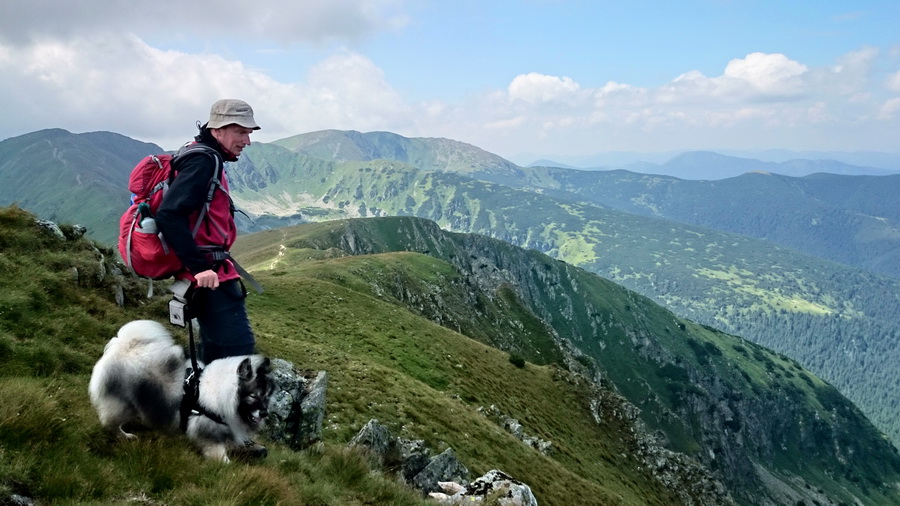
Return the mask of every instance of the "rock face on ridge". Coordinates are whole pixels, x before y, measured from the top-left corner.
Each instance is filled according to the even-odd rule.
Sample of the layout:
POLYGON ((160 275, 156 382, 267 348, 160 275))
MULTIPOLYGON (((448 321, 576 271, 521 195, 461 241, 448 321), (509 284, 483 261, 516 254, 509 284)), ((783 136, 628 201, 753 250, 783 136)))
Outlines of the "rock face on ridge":
POLYGON ((458 482, 464 484, 468 482, 469 471, 456 457, 452 449, 448 448, 438 455, 433 456, 422 440, 410 440, 394 437, 387 428, 372 418, 350 442, 349 446, 366 448, 370 453, 376 466, 395 472, 409 485, 425 494, 442 491, 441 482, 458 482))

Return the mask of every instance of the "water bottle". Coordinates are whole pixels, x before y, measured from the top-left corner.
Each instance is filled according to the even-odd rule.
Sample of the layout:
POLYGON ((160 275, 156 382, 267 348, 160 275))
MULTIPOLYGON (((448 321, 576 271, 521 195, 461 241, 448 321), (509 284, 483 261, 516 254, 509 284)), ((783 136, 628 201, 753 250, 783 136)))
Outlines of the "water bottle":
POLYGON ((154 218, 149 216, 142 218, 139 224, 139 228, 137 232, 148 234, 157 234, 158 232, 157 226, 154 218))
POLYGON ((148 234, 157 234, 158 232, 155 220, 151 214, 149 205, 146 202, 139 204, 138 208, 141 218, 137 232, 148 234))

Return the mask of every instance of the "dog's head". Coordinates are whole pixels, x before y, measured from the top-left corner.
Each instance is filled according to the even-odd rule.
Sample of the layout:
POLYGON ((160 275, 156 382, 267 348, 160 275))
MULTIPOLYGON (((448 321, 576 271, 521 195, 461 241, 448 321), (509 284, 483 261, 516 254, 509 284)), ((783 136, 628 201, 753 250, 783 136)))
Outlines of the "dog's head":
POLYGON ((238 377, 238 411, 240 418, 252 429, 258 429, 268 415, 268 404, 275 385, 269 375, 272 369, 269 358, 247 357, 240 364, 237 371, 238 377))

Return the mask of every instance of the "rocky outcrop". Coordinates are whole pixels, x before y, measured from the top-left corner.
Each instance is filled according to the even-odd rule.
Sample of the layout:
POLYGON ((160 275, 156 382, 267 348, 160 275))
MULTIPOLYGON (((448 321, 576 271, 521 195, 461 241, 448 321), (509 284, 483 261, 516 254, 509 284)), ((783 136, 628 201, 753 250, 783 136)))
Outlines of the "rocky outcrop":
POLYGON ((395 474, 412 487, 442 504, 479 504, 487 499, 496 500, 498 504, 506 506, 538 506, 529 486, 498 470, 493 470, 470 483, 468 468, 458 460, 451 447, 434 457, 421 440, 409 440, 392 436, 389 430, 375 419, 371 419, 348 444, 351 446, 365 448, 369 453, 375 465, 395 474))
POLYGON ((327 371, 298 371, 291 362, 278 358, 271 360, 274 388, 269 404, 269 415, 266 421, 266 426, 260 434, 272 441, 284 444, 295 450, 300 450, 308 447, 321 440, 322 426, 326 403, 326 391, 328 380, 327 371))
POLYGON ((723 481, 701 463, 692 458, 665 448, 663 439, 656 433, 649 431, 641 419, 641 411, 619 394, 601 387, 580 375, 561 370, 555 370, 555 379, 577 385, 584 389, 590 411, 599 428, 623 423, 630 429, 619 432, 625 435, 623 442, 630 453, 638 459, 642 468, 648 471, 655 480, 668 489, 674 491, 685 505, 706 506, 727 506, 735 503, 723 481))
POLYGON ((480 504, 490 500, 502 506, 539 506, 529 486, 498 470, 492 470, 468 485, 463 486, 454 482, 443 482, 439 483, 444 492, 430 492, 429 497, 435 500, 440 504, 450 505, 469 504, 480 504))
POLYGON ((128 303, 136 301, 152 293, 152 282, 139 279, 135 276, 126 276, 124 266, 118 258, 118 254, 109 250, 101 251, 96 244, 82 240, 88 229, 81 225, 67 225, 59 226, 54 221, 35 219, 35 224, 47 234, 60 241, 72 242, 81 241, 86 249, 90 249, 94 257, 94 262, 79 262, 68 269, 71 281, 80 287, 89 288, 102 287, 109 292, 118 306, 123 307, 128 303))
POLYGON ((552 443, 537 437, 528 434, 522 425, 518 420, 502 413, 494 404, 487 408, 479 407, 477 411, 488 418, 495 421, 521 441, 528 446, 533 448, 545 455, 550 455, 552 452, 552 443))

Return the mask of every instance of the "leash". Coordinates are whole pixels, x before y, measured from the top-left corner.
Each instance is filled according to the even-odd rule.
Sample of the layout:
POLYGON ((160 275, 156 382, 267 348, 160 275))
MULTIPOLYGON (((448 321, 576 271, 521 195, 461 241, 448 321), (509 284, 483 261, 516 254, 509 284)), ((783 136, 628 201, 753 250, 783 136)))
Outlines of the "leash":
POLYGON ((186 322, 189 333, 189 343, 191 364, 192 368, 190 372, 183 382, 183 395, 180 406, 180 428, 182 432, 186 432, 189 419, 192 416, 205 416, 217 424, 228 425, 224 421, 221 416, 206 410, 199 405, 199 387, 200 377, 203 371, 199 366, 196 356, 196 349, 192 323, 192 319, 188 315, 186 322))

